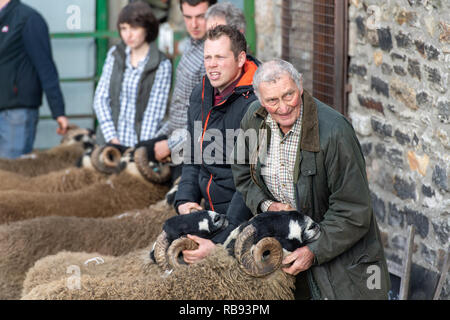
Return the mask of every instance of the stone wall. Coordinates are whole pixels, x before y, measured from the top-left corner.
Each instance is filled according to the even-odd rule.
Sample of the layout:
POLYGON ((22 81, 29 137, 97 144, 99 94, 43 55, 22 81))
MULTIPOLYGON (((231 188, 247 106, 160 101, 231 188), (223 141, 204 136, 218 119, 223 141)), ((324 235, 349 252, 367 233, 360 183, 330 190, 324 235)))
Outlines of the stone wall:
MULTIPOLYGON (((350 26, 349 35, 349 83, 353 86, 349 99, 349 114, 362 146, 366 158, 367 170, 376 216, 388 246, 386 253, 394 260, 402 256, 406 240, 407 225, 414 225, 416 229, 415 248, 413 259, 417 275, 436 279, 443 262, 444 253, 448 250, 450 229, 450 186, 449 182, 450 162, 450 91, 449 86, 450 58, 450 1, 436 0, 351 0, 349 11, 350 26)), ((449 278, 440 297, 448 300, 450 293, 449 278)), ((416 298, 424 298, 425 292, 418 292, 416 298)))
POLYGON ((282 44, 281 31, 281 0, 259 0, 255 2, 255 20, 257 39, 257 58, 263 62, 276 58, 281 58, 281 48, 282 44))

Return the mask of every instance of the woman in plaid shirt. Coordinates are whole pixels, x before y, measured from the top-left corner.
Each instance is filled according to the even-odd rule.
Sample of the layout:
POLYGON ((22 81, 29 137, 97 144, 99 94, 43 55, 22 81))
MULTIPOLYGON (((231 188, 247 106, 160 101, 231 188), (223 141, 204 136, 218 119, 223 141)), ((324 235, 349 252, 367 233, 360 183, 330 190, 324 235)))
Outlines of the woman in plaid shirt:
POLYGON ((132 147, 138 143, 153 138, 161 126, 166 110, 171 83, 172 67, 170 61, 159 51, 155 42, 158 35, 159 24, 147 3, 135 2, 124 7, 119 15, 117 23, 122 42, 110 49, 103 70, 102 75, 96 90, 94 101, 94 107, 101 130, 97 130, 97 139, 100 144, 107 142, 132 147))

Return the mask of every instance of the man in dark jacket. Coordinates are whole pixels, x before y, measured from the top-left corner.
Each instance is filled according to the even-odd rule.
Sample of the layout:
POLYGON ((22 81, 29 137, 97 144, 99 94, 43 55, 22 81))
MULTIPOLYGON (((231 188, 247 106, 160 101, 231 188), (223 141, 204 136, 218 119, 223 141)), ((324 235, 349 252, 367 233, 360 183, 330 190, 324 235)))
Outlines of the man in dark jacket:
POLYGON ((321 234, 317 240, 294 251, 283 259, 284 271, 297 276, 297 286, 305 285, 313 299, 386 299, 390 284, 387 267, 376 221, 371 206, 371 199, 365 169, 365 162, 358 140, 350 123, 339 113, 313 97, 303 88, 302 77, 290 63, 280 60, 273 60, 262 65, 255 74, 254 87, 259 100, 251 105, 241 124, 242 132, 254 131, 258 136, 257 142, 251 145, 245 142, 243 148, 236 147, 235 160, 232 166, 235 183, 253 214, 268 211, 296 210, 304 213, 320 224, 321 234))
POLYGON ((59 84, 58 75, 52 56, 47 25, 41 15, 28 6, 23 4, 18 0, 0 0, 0 135, 0 157, 15 158, 32 151, 39 114, 38 109, 42 102, 42 90, 45 91, 53 117, 58 123, 57 133, 62 135, 66 133, 68 121, 64 115, 65 111, 63 98, 59 84))
POLYGON ((230 225, 226 232, 221 233, 211 241, 195 237, 191 238, 199 244, 199 250, 183 252, 186 262, 192 263, 206 256, 215 243, 223 242, 227 234, 232 228, 249 219, 251 215, 240 194, 236 192, 229 159, 233 149, 235 140, 234 136, 230 139, 230 131, 234 133, 240 126, 240 122, 250 103, 256 100, 253 90, 252 83, 253 75, 257 68, 257 62, 246 55, 247 44, 244 35, 232 26, 220 25, 208 31, 205 43, 204 60, 206 75, 198 86, 192 91, 188 113, 188 129, 189 137, 184 149, 184 162, 182 175, 175 201, 175 207, 180 214, 188 214, 193 210, 201 210, 200 202, 204 198, 206 209, 228 215, 230 225))

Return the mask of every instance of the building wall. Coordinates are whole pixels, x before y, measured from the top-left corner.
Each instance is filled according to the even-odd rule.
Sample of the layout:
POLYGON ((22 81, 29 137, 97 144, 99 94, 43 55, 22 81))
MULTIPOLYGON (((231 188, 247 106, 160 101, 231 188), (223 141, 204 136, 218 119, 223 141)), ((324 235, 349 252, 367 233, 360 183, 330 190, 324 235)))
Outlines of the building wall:
POLYGON ((281 0, 259 0, 255 2, 255 20, 257 39, 257 58, 263 62, 275 58, 281 58, 281 47, 282 43, 281 32, 281 0))
MULTIPOLYGON (((349 97, 349 114, 364 151, 375 214, 384 236, 388 241, 387 254, 394 259, 399 258, 403 252, 406 240, 406 227, 413 224, 416 229, 414 263, 432 273, 440 270, 445 252, 449 246, 450 216, 450 186, 449 182, 450 162, 450 95, 449 82, 450 60, 450 1, 428 0, 352 0, 349 9, 350 26, 349 37, 350 51, 349 82, 353 89, 349 97)), ((448 280, 441 297, 449 299, 449 286, 448 280)))

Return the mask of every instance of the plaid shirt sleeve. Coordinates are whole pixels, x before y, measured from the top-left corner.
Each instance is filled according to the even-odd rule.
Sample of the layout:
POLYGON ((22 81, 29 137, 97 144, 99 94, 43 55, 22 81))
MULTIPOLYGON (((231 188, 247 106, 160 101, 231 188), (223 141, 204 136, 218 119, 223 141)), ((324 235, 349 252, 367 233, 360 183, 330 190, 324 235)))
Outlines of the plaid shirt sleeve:
POLYGON ((186 130, 176 130, 179 129, 186 129, 187 125, 187 110, 189 106, 189 100, 191 93, 196 85, 202 81, 202 76, 206 73, 204 65, 202 59, 201 62, 198 66, 199 67, 198 71, 192 74, 190 79, 184 83, 184 89, 182 92, 182 98, 175 102, 173 109, 173 115, 169 118, 171 133, 168 140, 168 145, 170 150, 174 150, 178 147, 182 145, 186 139, 186 130))
POLYGON ((94 103, 93 107, 97 117, 98 121, 106 142, 108 142, 117 137, 116 130, 112 118, 110 103, 110 97, 109 93, 110 83, 114 62, 114 58, 112 54, 116 47, 112 47, 109 51, 103 68, 102 74, 96 89, 94 99, 94 103))
POLYGON ((162 62, 158 68, 152 89, 149 99, 147 108, 144 114, 141 133, 141 141, 145 141, 154 138, 163 121, 166 111, 170 88, 171 88, 172 70, 172 66, 170 60, 167 59, 162 62))

